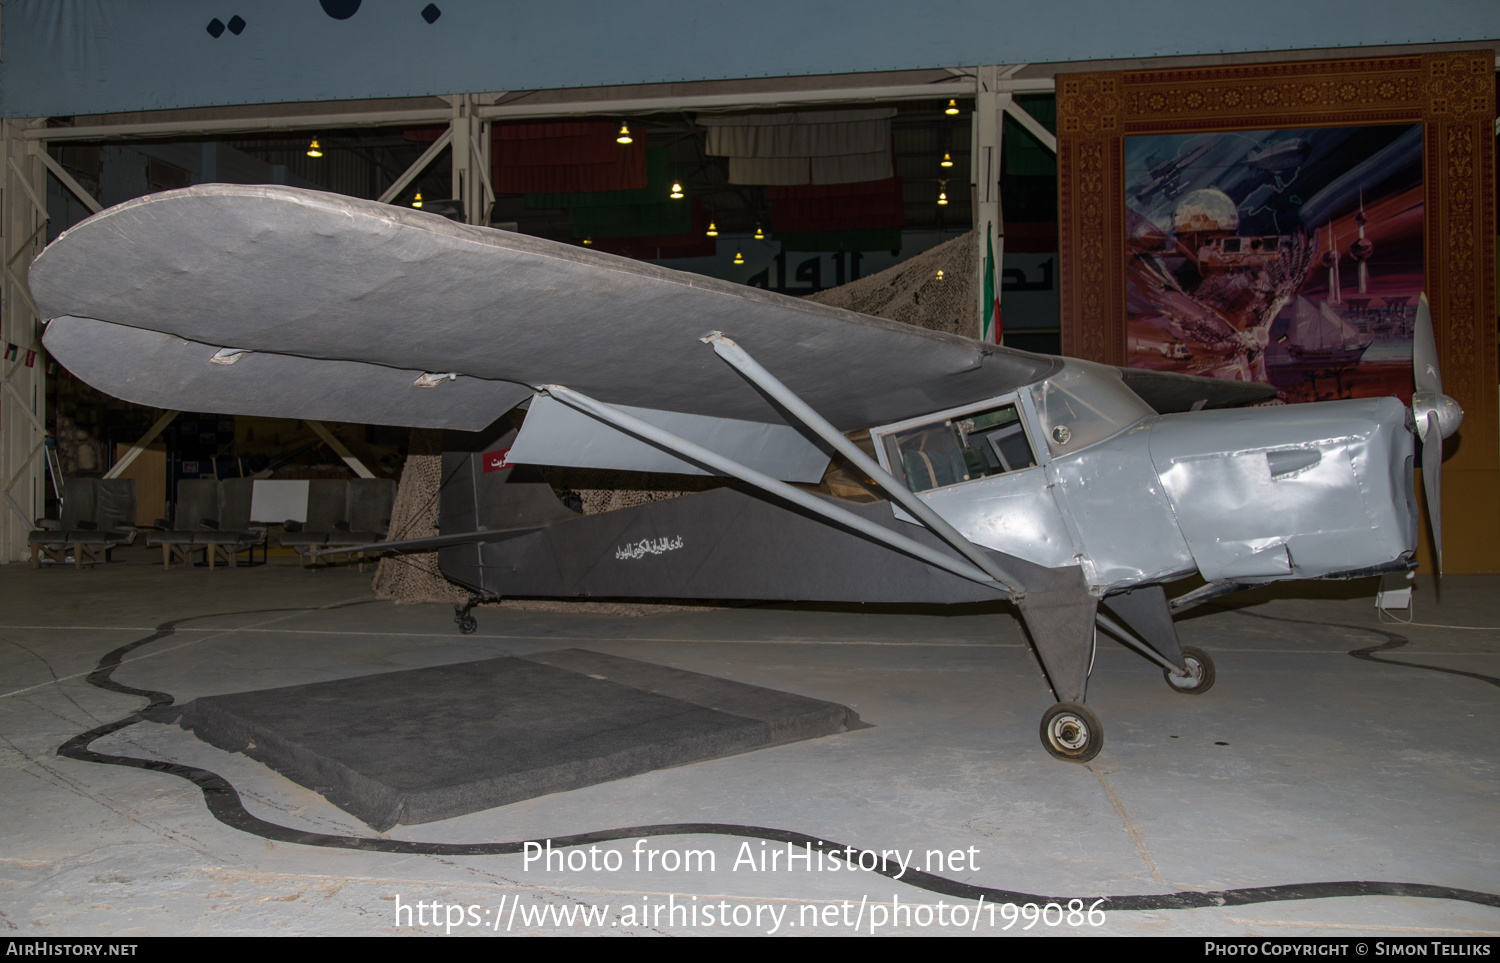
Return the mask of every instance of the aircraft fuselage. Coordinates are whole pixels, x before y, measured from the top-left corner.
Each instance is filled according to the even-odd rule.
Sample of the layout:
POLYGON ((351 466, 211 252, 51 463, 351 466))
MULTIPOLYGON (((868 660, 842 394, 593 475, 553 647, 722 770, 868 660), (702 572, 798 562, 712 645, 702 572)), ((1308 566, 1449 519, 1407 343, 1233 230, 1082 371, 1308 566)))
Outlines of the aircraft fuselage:
POLYGON ((978 404, 873 430, 882 465, 907 482, 930 506, 976 544, 1051 568, 1081 564, 1092 590, 1101 595, 1133 585, 1166 582, 1197 573, 1207 580, 1253 581, 1321 577, 1377 568, 1412 556, 1417 540, 1417 511, 1412 483, 1413 441, 1404 405, 1392 398, 1158 415, 1118 402, 1114 370, 1069 360, 1058 379, 978 404), (1019 450, 1019 439, 996 442, 988 426, 1012 408, 1026 434, 1031 464, 999 465, 1003 443, 1019 450))

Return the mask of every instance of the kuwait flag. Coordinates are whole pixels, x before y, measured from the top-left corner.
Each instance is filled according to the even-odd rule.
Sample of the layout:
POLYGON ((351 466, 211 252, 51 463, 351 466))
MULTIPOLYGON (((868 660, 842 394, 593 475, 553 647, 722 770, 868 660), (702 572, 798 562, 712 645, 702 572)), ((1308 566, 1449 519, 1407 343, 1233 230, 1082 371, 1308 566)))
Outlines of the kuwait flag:
POLYGON ((997 279, 997 267, 993 241, 986 229, 987 252, 984 275, 984 303, 988 309, 982 323, 982 340, 989 343, 1001 344, 1003 338, 1000 300, 997 279))

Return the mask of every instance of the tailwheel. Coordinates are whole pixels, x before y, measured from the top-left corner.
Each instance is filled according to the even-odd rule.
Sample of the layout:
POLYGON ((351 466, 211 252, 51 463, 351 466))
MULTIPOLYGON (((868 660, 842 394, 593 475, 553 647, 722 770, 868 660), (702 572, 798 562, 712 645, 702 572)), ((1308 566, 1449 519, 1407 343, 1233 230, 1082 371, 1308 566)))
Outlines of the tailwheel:
POLYGON ((1042 717, 1040 731, 1042 743, 1049 753, 1058 759, 1077 762, 1086 762, 1094 758, 1102 748, 1104 740, 1102 724, 1096 714, 1082 704, 1070 702, 1061 702, 1051 707, 1042 717))
POLYGON ((1164 675, 1168 683, 1175 691, 1186 694, 1200 694, 1209 690, 1215 682, 1215 666, 1210 657, 1201 649, 1191 646, 1183 646, 1181 650, 1188 670, 1186 675, 1178 675, 1172 669, 1164 670, 1164 675))
POLYGON ((457 624, 461 633, 466 635, 474 633, 477 629, 477 619, 471 614, 471 610, 482 601, 490 600, 489 596, 474 594, 464 605, 455 605, 453 621, 457 624))

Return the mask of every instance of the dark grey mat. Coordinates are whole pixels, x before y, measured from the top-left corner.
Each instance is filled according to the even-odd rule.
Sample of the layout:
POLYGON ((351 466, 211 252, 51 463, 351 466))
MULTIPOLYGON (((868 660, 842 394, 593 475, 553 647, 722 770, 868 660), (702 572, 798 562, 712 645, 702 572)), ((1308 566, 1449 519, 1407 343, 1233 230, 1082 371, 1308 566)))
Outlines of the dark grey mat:
POLYGON ((196 699, 172 715, 176 721, 216 748, 247 753, 382 832, 398 824, 424 823, 663 768, 864 727, 849 708, 787 693, 579 649, 569 649, 522 657, 511 657, 196 699))

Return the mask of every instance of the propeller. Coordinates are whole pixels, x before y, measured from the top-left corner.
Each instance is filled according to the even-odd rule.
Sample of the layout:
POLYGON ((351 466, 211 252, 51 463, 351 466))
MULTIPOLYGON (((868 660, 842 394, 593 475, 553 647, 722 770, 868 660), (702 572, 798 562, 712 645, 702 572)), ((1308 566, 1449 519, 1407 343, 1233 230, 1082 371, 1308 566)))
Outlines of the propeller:
POLYGON ((1439 573, 1442 559, 1441 541, 1440 478, 1443 449, 1442 441, 1457 431, 1463 419, 1463 411, 1455 400, 1443 393, 1434 333, 1428 301, 1424 293, 1420 296, 1416 314, 1413 344, 1413 361, 1415 388, 1412 395, 1412 410, 1418 437, 1423 443, 1422 467, 1425 493, 1439 573))

